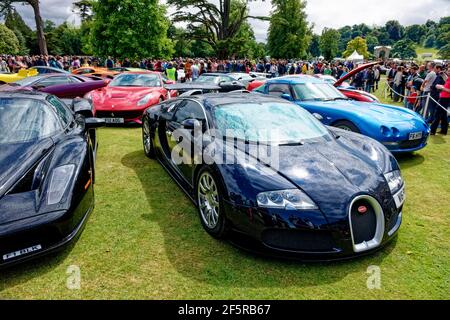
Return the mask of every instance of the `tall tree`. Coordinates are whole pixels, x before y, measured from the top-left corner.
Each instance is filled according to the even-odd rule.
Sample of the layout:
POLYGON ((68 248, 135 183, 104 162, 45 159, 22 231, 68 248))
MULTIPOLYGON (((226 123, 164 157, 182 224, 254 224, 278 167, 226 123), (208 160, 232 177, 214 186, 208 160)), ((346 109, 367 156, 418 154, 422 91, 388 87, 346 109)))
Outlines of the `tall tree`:
POLYGON ((405 29, 405 36, 412 41, 416 43, 420 43, 421 39, 426 35, 426 29, 423 25, 415 24, 413 25, 407 26, 405 29))
POLYGON ((401 40, 395 43, 392 49, 392 56, 397 58, 406 59, 412 59, 417 57, 417 55, 414 42, 408 39, 404 39, 406 40, 401 40))
POLYGON ((78 14, 83 22, 87 20, 91 19, 92 15, 93 0, 80 0, 74 2, 72 11, 78 14))
POLYGON ((320 49, 322 54, 326 60, 330 60, 337 56, 338 50, 338 43, 340 36, 339 32, 338 31, 334 29, 324 28, 324 29, 320 38, 320 49))
POLYGON ((262 19, 268 18, 251 16, 248 9, 248 0, 220 0, 213 2, 205 0, 167 0, 167 3, 175 7, 176 11, 173 15, 173 22, 183 22, 187 23, 187 30, 191 38, 205 42, 211 46, 219 57, 224 58, 230 54, 229 42, 237 35, 243 23, 249 18, 262 19))
POLYGON ((368 51, 368 48, 367 43, 365 39, 361 37, 357 37, 352 40, 348 42, 346 50, 343 54, 345 58, 349 56, 355 51, 359 54, 364 56, 364 58, 368 58, 370 55, 368 51))
POLYGON ((5 26, 14 32, 19 41, 20 45, 20 54, 24 55, 29 54, 31 48, 36 46, 36 42, 35 35, 31 29, 26 24, 18 12, 17 12, 14 7, 12 11, 7 13, 5 19, 5 26))
POLYGON ((320 36, 315 34, 312 37, 309 47, 309 52, 310 56, 314 57, 318 57, 321 55, 320 46, 320 36))
POLYGON ((13 31, 8 28, 3 24, 0 24, 0 52, 8 54, 18 54, 20 49, 19 42, 13 31))
POLYGON ((36 25, 36 31, 37 39, 40 51, 41 54, 46 55, 48 54, 47 46, 44 31, 44 25, 42 17, 40 11, 40 0, 2 0, 0 4, 0 14, 3 15, 6 13, 11 11, 14 3, 24 3, 28 4, 33 8, 36 25))
POLYGON ((146 57, 150 58, 159 57, 171 57, 173 53, 173 42, 167 38, 167 31, 169 26, 169 22, 165 15, 166 11, 164 6, 160 5, 158 0, 109 0, 95 2, 93 8, 94 13, 90 35, 91 43, 94 54, 105 57, 109 55, 121 58, 139 58, 146 57))
POLYGON ((309 29, 305 11, 306 1, 302 0, 272 0, 273 10, 270 20, 270 23, 268 39, 268 46, 271 56, 275 58, 302 58, 306 57, 311 39, 311 33, 309 29))
POLYGON ((404 27, 396 20, 391 20, 387 22, 386 21, 385 27, 390 39, 394 41, 398 41, 402 39, 404 35, 404 27))

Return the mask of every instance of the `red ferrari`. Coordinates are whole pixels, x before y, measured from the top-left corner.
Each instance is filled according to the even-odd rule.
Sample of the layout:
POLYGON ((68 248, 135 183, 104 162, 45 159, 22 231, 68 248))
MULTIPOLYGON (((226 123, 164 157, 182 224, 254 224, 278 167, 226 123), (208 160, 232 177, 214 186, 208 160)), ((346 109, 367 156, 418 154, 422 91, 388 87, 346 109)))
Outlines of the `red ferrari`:
POLYGON ((106 123, 111 124, 136 123, 141 124, 142 115, 146 109, 163 101, 169 98, 175 92, 169 92, 163 85, 174 83, 164 78, 160 73, 154 72, 128 72, 116 76, 106 87, 92 91, 85 96, 85 98, 92 100, 97 118, 104 118, 106 123))

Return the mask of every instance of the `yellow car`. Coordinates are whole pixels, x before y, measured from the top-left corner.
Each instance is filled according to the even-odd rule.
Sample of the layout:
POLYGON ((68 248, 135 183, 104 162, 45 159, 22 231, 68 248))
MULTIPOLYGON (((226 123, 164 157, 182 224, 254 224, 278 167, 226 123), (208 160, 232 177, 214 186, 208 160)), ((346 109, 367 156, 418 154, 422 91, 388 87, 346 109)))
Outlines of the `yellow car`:
POLYGON ((17 73, 0 73, 0 84, 9 83, 17 81, 27 77, 39 75, 37 71, 32 69, 22 69, 17 73))

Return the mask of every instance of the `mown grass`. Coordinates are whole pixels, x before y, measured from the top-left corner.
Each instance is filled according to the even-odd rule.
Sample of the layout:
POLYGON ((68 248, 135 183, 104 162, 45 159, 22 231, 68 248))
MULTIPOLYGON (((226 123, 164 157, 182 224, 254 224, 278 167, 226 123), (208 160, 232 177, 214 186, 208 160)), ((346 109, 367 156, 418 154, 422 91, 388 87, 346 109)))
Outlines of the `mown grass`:
POLYGON ((449 208, 450 188, 449 182, 450 172, 450 138, 441 136, 432 137, 429 146, 420 152, 399 157, 407 188, 407 199, 404 211, 404 221, 397 240, 383 250, 370 256, 349 261, 330 263, 304 263, 256 257, 237 249, 228 243, 214 240, 203 231, 194 206, 161 167, 158 163, 144 157, 141 145, 141 132, 139 128, 104 128, 100 130, 100 146, 97 166, 96 207, 79 241, 61 253, 9 269, 0 271, 0 299, 37 299, 433 299, 449 299, 450 284, 450 212, 449 208), (81 290, 68 290, 66 269, 72 265, 80 266, 81 273, 81 290), (368 290, 366 283, 369 275, 367 271, 372 264, 381 268, 381 289, 368 290))

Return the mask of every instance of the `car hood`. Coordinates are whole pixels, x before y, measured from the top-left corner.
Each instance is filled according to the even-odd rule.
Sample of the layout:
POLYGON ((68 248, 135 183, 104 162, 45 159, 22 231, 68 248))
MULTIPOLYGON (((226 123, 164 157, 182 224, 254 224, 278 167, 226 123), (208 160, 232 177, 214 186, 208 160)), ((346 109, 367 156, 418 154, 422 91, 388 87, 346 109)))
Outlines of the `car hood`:
POLYGON ((380 64, 380 62, 372 62, 370 63, 364 64, 352 70, 347 74, 339 79, 334 85, 336 87, 338 87, 342 85, 343 83, 344 82, 352 77, 358 73, 372 66, 374 66, 380 64))
MULTIPOLYGON (((272 170, 272 175, 268 176, 260 170, 260 174, 265 174, 265 189, 261 189, 261 179, 249 179, 255 194, 262 191, 283 189, 287 186, 278 179, 283 178, 288 180, 293 187, 300 188, 314 200, 329 222, 336 221, 346 217, 348 207, 354 197, 360 194, 370 194, 381 202, 388 198, 390 194, 388 186, 382 174, 397 169, 398 165, 390 152, 374 140, 352 133, 348 133, 350 138, 346 137, 347 133, 342 132, 342 136, 327 142, 306 144, 295 146, 280 146, 278 162, 266 163, 272 170)), ((237 147, 242 152, 246 152, 242 147, 237 147)), ((243 160, 244 155, 240 154, 239 158, 243 160)), ((249 178, 251 173, 246 169, 249 178)))
POLYGON ((319 107, 330 108, 334 110, 340 110, 343 112, 348 112, 372 119, 375 119, 383 123, 396 123, 420 119, 418 115, 412 111, 402 107, 373 103, 350 100, 338 100, 336 101, 303 101, 299 102, 299 105, 306 108, 311 107, 319 107))
POLYGON ((124 102, 129 103, 136 103, 146 95, 155 92, 155 93, 159 92, 160 88, 158 87, 106 87, 99 90, 93 91, 92 98, 97 107, 102 105, 109 106, 115 103, 119 104, 124 102))
POLYGON ((34 164, 38 161, 51 150, 55 143, 50 137, 39 142, 17 143, 1 145, 0 160, 0 198, 21 178, 32 168, 34 164))

